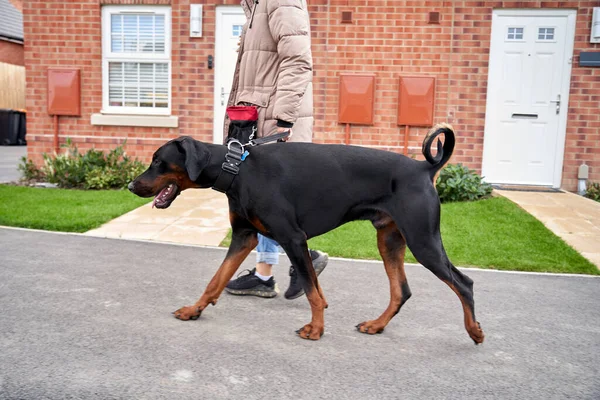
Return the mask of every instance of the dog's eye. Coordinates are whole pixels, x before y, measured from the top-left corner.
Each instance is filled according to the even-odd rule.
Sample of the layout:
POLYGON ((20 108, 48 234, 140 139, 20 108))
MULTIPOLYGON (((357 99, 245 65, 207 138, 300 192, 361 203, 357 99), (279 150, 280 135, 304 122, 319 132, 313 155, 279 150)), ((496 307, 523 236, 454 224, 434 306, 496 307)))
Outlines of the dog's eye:
POLYGON ((153 166, 159 166, 160 164, 160 160, 156 158, 156 159, 153 160, 152 163, 153 166))

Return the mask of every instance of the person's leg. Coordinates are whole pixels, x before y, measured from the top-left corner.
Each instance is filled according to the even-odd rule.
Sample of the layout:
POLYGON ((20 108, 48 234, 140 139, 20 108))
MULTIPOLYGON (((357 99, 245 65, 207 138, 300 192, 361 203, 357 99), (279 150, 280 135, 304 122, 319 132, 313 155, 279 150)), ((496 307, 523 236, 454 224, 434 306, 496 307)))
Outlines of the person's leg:
POLYGON ((279 257, 280 249, 277 242, 258 233, 258 244, 256 248, 257 253, 256 262, 257 262, 255 274, 266 280, 272 276, 272 266, 279 264, 279 257))
MULTIPOLYGON (((257 254, 257 263, 255 271, 255 275, 266 281, 272 277, 272 266, 279 264, 279 258, 280 248, 277 242, 258 233, 258 244, 256 248, 257 254)), ((293 266, 290 266, 290 284, 284 295, 287 300, 295 299, 303 295, 304 291, 293 266)), ((328 262, 328 254, 320 251, 313 250, 309 250, 315 271, 318 277, 326 266, 328 262)))
POLYGON ((272 266, 279 263, 279 255, 280 249, 278 243, 262 235, 258 234, 258 244, 256 248, 257 254, 257 262, 256 267, 252 270, 246 270, 248 273, 230 281, 227 285, 225 289, 228 293, 238 295, 252 295, 270 298, 277 296, 278 289, 272 274, 272 266))
MULTIPOLYGON (((304 294, 304 289, 303 289, 298 275, 295 270, 293 266, 290 266, 289 274, 290 276, 290 284, 288 288, 284 294, 284 297, 289 300, 298 298, 304 294)), ((320 251, 313 250, 309 250, 311 256, 311 260, 317 276, 319 276, 326 266, 328 262, 328 254, 320 251)))

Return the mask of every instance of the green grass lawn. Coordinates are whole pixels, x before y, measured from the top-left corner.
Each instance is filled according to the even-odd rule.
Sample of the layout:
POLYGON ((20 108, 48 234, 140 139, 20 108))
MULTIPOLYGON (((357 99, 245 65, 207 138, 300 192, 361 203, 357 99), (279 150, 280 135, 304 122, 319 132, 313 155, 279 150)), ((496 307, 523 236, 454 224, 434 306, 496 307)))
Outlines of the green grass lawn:
MULTIPOLYGON (((500 197, 475 202, 442 204, 442 236, 445 247, 453 263, 458 266, 475 266, 493 269, 550 272, 600 274, 598 269, 546 228, 540 222, 510 201, 500 197)), ((150 201, 136 196, 124 190, 90 191, 58 189, 49 189, 0 185, 0 225, 69 232, 85 232, 150 201)), ((328 252, 331 256, 366 259, 380 259, 376 243, 376 233, 370 222, 360 221, 347 224, 333 231, 309 241, 309 247, 328 252)), ((409 252, 406 262, 417 262, 409 252)), ((230 241, 229 237, 221 244, 227 246, 230 241)))
MULTIPOLYGON (((443 243, 451 261, 458 266, 474 266, 493 269, 546 272, 600 274, 598 268, 589 262, 532 216, 507 199, 500 197, 473 202, 442 204, 441 225, 443 243)), ((328 233, 310 240, 309 247, 327 252, 332 256, 363 259, 381 259, 377 249, 375 230, 369 221, 359 221, 347 224, 328 233)), ((406 262, 416 262, 411 253, 407 252, 406 262)), ((228 236, 222 245, 227 246, 230 240, 228 236)))
POLYGON ((85 191, 81 190, 53 189, 0 185, 0 225, 68 232, 84 232, 98 227, 108 221, 150 201, 152 199, 142 199, 125 190, 85 191))

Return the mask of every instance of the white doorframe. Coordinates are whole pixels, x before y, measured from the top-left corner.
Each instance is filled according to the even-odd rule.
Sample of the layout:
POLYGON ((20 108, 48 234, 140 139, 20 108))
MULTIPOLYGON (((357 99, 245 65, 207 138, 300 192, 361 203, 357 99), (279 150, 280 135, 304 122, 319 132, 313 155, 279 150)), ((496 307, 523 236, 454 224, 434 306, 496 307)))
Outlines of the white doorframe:
MULTIPOLYGON (((214 78, 213 84, 214 90, 213 115, 213 143, 219 144, 223 144, 223 125, 224 119, 215 115, 215 110, 220 106, 221 102, 220 83, 224 73, 225 73, 220 63, 223 57, 223 52, 225 51, 225 47, 223 44, 224 38, 220 35, 223 22, 223 16, 228 14, 241 15, 245 19, 245 15, 242 6, 220 5, 216 7, 215 20, 215 33, 214 78)), ((225 97, 226 102, 228 99, 228 93, 225 97)), ((230 77, 234 77, 232 73, 230 77)))
MULTIPOLYGON (((577 10, 571 9, 494 9, 492 17, 492 27, 490 38, 494 37, 495 29, 498 29, 498 24, 493 24, 497 17, 537 17, 541 16, 556 17, 567 17, 567 27, 565 47, 565 55, 569 58, 563 74, 561 86, 561 109, 566 111, 560 113, 554 165, 553 184, 553 188, 560 188, 562 179, 562 169, 564 161, 564 155, 569 104, 570 85, 575 34, 577 10)), ((490 99, 494 96, 490 91, 490 86, 488 83, 488 90, 486 99, 486 116, 484 134, 484 143, 483 160, 491 150, 486 151, 485 140, 486 133, 490 131, 489 127, 493 122, 489 117, 488 112, 490 105, 490 99)), ((482 175, 486 176, 485 164, 484 160, 482 167, 482 175)), ((490 62, 491 64, 493 55, 490 48, 490 62)), ((488 82, 493 78, 488 73, 488 82)))

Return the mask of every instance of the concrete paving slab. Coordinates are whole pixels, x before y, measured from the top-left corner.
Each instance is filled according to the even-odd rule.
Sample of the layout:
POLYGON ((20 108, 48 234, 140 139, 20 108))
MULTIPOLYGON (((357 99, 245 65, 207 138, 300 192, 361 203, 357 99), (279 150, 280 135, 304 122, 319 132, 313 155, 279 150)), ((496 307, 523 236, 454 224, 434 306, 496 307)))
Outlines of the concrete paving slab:
MULTIPOLYGON (((326 313, 326 333, 318 343, 297 339, 293 331, 309 321, 310 309, 304 296, 296 300, 248 298, 223 295, 216 307, 209 307, 198 321, 183 322, 173 318, 170 312, 197 299, 226 253, 224 249, 192 247, 0 228, 0 399, 339 399, 600 399, 600 278, 592 277, 464 270, 475 282, 476 313, 487 335, 485 344, 475 347, 463 329, 461 305, 449 288, 421 266, 407 266, 407 276, 413 295, 383 334, 370 336, 358 333, 353 325, 381 314, 389 299, 387 279, 381 262, 356 262, 334 259, 319 278, 330 305, 326 313)), ((274 271, 282 289, 287 285, 287 266, 274 271)), ((250 256, 242 268, 252 268, 254 259, 250 256)))
POLYGON ((163 210, 151 207, 150 203, 113 220, 96 229, 86 232, 86 235, 99 237, 135 239, 198 245, 218 246, 227 235, 230 228, 227 197, 223 194, 212 190, 188 190, 181 193, 168 209, 163 210))
POLYGON ((227 233, 228 229, 224 230, 217 227, 203 227, 200 221, 187 220, 176 225, 172 225, 165 228, 155 236, 151 238, 163 242, 167 242, 197 245, 200 237, 203 245, 218 246, 222 241, 227 233))

